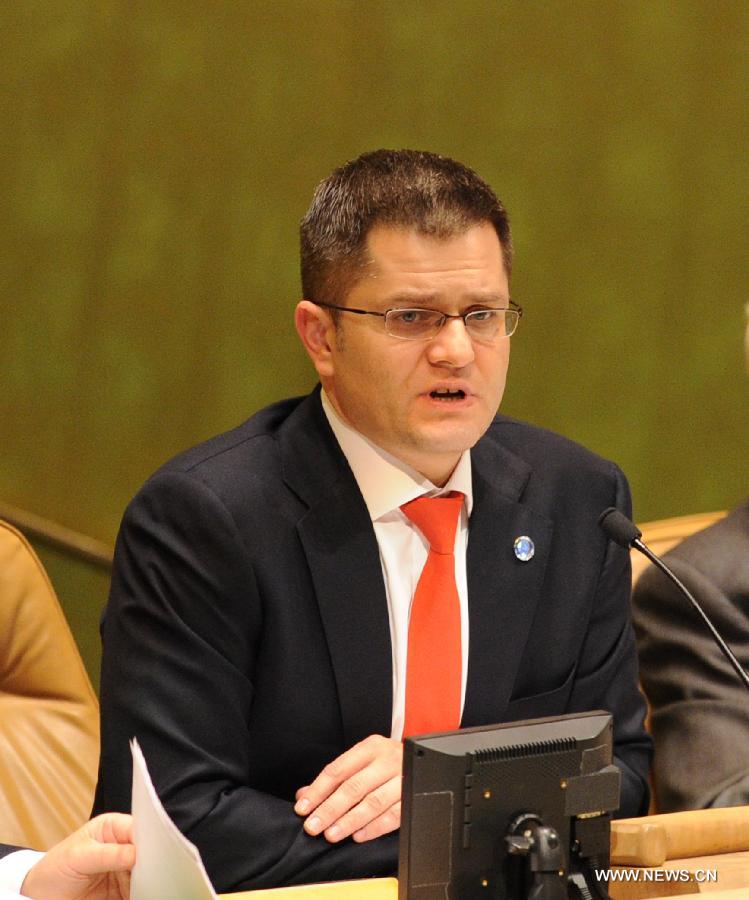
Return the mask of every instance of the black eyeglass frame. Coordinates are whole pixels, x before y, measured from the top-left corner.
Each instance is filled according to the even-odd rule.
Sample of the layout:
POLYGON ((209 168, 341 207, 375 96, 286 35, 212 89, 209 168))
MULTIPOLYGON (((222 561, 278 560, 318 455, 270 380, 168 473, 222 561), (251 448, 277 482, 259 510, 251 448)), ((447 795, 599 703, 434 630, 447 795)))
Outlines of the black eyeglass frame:
POLYGON ((348 312, 360 315, 367 315, 385 318, 386 327, 389 314, 395 312, 426 312, 437 313, 442 317, 435 329, 434 334, 428 338, 422 337, 416 337, 412 338, 387 332, 392 337, 403 340, 431 340, 438 334, 448 319, 462 319, 464 326, 469 333, 467 318, 475 314, 490 311, 494 312, 511 311, 517 314, 516 324, 510 333, 501 337, 511 337, 517 329, 520 320, 523 316, 523 308, 510 299, 508 307, 485 307, 471 310, 462 314, 446 314, 434 309, 419 307, 392 308, 382 312, 345 307, 319 301, 313 300, 312 303, 323 308, 348 312))

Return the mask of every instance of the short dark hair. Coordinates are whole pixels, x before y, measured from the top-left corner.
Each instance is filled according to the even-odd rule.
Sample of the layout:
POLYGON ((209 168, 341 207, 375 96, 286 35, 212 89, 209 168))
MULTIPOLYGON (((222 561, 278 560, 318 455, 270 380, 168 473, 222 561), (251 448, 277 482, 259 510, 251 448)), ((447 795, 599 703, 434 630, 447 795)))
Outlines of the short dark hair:
POLYGON ((491 188, 473 170, 449 158, 425 151, 382 149, 366 153, 338 168, 317 186, 310 206, 300 225, 302 294, 306 299, 340 303, 357 279, 365 261, 364 254, 367 235, 374 225, 412 228, 423 234, 443 239, 461 233, 473 226, 489 221, 495 229, 501 245, 505 269, 509 278, 512 264, 512 247, 509 220, 504 207, 491 188))

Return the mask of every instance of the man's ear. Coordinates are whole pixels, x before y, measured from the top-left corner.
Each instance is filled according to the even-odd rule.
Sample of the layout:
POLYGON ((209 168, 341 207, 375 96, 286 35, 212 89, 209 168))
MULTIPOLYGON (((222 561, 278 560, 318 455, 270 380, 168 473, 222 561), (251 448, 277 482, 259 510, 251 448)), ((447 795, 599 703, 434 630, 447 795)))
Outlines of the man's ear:
POLYGON ((301 300, 298 304, 295 311, 295 325, 300 338, 320 378, 330 378, 334 373, 334 368, 331 349, 335 341, 335 327, 328 312, 324 309, 308 300, 301 300))

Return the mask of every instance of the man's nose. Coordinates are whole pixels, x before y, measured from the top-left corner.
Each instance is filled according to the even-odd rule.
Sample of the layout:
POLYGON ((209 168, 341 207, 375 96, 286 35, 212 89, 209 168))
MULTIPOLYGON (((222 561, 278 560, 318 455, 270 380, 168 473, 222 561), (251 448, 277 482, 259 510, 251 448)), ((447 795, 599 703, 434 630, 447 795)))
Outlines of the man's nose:
POLYGON ((454 368, 461 368, 471 363, 474 359, 475 354, 472 340, 461 317, 454 317, 446 320, 439 332, 428 344, 427 353, 430 362, 434 365, 445 365, 454 368))

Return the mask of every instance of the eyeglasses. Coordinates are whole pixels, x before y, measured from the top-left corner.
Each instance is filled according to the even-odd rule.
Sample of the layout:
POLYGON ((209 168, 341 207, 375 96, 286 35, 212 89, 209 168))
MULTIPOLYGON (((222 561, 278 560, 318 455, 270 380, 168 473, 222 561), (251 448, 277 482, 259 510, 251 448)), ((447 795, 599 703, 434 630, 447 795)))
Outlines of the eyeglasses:
POLYGON ((463 314, 449 315, 433 309, 417 308, 395 308, 380 312, 344 307, 317 301, 312 301, 317 305, 324 308, 348 312, 360 315, 369 315, 384 318, 386 332, 393 337, 406 340, 428 340, 434 338, 448 319, 462 319, 467 332, 472 338, 487 341, 511 336, 516 330, 523 311, 521 307, 510 300, 510 308, 483 308, 475 309, 463 314))

